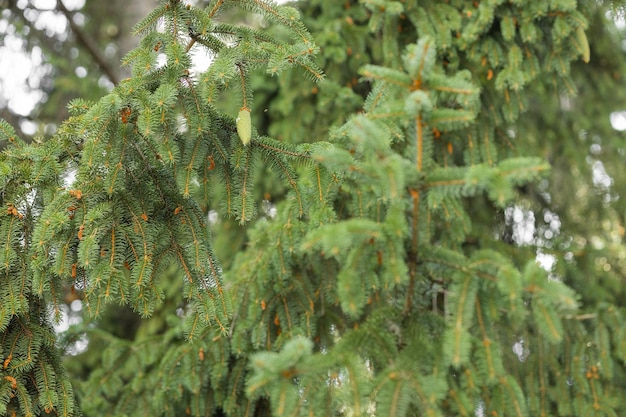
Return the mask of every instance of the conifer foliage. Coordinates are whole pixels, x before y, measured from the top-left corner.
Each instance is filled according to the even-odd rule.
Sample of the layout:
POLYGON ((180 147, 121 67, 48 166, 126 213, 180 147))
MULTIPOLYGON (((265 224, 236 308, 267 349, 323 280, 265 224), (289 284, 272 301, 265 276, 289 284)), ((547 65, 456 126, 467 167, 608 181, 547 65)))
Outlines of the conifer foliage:
POLYGON ((548 276, 529 252, 513 256, 495 232, 497 215, 517 201, 519 188, 548 177, 550 165, 524 148, 524 126, 518 122, 533 91, 573 92, 572 62, 589 62, 594 54, 586 35, 588 10, 569 0, 547 2, 499 1, 396 2, 383 0, 339 3, 321 0, 298 4, 304 12, 266 0, 211 1, 202 7, 166 0, 134 28, 142 43, 124 59, 133 74, 96 103, 78 99, 68 105, 72 115, 52 138, 26 144, 5 121, 0 124, 0 182, 3 210, 0 215, 0 415, 162 415, 229 416, 370 415, 374 416, 575 415, 614 416, 626 413, 623 390, 625 348, 621 308, 612 305, 599 320, 580 320, 578 296, 563 279, 548 276), (53 326, 68 295, 81 298, 89 317, 97 319, 117 304, 127 305, 147 320, 166 314, 161 329, 126 340, 93 326, 83 326, 91 345, 104 346, 97 365, 84 380, 72 380, 66 369, 53 326), (222 263, 215 253, 230 218, 247 241, 222 263), (225 21, 236 11, 261 16, 267 24, 256 28, 225 21), (213 58, 205 71, 195 70, 191 55, 203 53, 213 58), (320 29, 312 18, 337 27, 334 36, 320 29), (183 296, 173 309, 168 301, 174 291, 183 296), (274 100, 269 83, 284 96, 274 100), (215 211, 223 222, 208 220, 215 211))

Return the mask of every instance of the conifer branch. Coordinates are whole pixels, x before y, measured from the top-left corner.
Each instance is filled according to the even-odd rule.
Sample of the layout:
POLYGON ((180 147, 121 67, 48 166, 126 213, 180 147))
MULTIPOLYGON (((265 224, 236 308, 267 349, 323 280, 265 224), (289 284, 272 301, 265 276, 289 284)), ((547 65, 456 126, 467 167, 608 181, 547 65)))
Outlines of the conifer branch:
POLYGON ((537 345, 538 345, 539 350, 538 354, 539 358, 539 365, 538 369, 539 375, 539 390, 541 394, 540 399, 540 407, 543 413, 547 414, 546 405, 546 388, 545 371, 544 371, 547 366, 544 362, 544 348, 543 337, 539 336, 537 345))
POLYGON ((225 0, 217 0, 215 4, 211 10, 208 14, 210 18, 213 18, 216 14, 221 6, 223 5, 224 1, 225 0))
MULTIPOLYGON (((265 0, 252 0, 259 8, 267 13, 267 14, 272 16, 278 21, 285 26, 291 28, 295 29, 299 28, 295 24, 297 20, 293 18, 289 19, 284 16, 277 11, 273 4, 265 0)), ((298 30, 298 34, 301 38, 301 39, 305 44, 310 43, 310 40, 304 36, 298 30)))
POLYGON ((443 180, 428 182, 428 181, 424 183, 425 188, 433 188, 438 187, 453 186, 466 184, 468 182, 464 179, 452 179, 448 180, 443 180))
POLYGON ((226 196, 225 194, 226 207, 225 211, 226 215, 230 216, 234 216, 234 213, 232 203, 232 192, 233 194, 232 182, 228 168, 223 170, 225 178, 224 182, 225 184, 225 190, 226 196))
POLYGON ((410 273, 408 291, 407 291, 404 305, 403 314, 408 314, 411 309, 412 300, 414 287, 417 277, 418 250, 419 242, 419 215, 420 195, 420 191, 416 189, 410 189, 412 211, 411 214, 411 256, 409 260, 409 275, 410 273))
POLYGON ((242 93, 242 105, 241 110, 250 110, 247 103, 247 95, 248 95, 246 91, 246 77, 245 77, 243 65, 240 63, 236 63, 238 74, 240 78, 240 82, 242 93))
POLYGON ((486 128, 483 134, 483 140, 485 152, 487 156, 486 161, 488 165, 494 165, 495 163, 495 158, 493 154, 491 140, 490 142, 490 137, 489 133, 487 129, 486 128))
POLYGON ((274 141, 270 142, 267 138, 258 138, 264 140, 259 140, 255 142, 255 146, 259 147, 277 154, 282 154, 286 156, 295 158, 300 159, 310 159, 311 157, 308 153, 304 152, 297 151, 285 146, 280 146, 278 141, 274 142, 274 141))
POLYGON ((324 196, 321 182, 322 180, 320 168, 319 164, 315 166, 316 182, 318 191, 319 201, 319 202, 323 202, 325 200, 324 196))
POLYGON ((298 203, 299 218, 304 215, 304 211, 303 202, 297 182, 295 176, 291 172, 287 165, 283 163, 280 159, 276 158, 272 160, 273 164, 278 166, 292 188, 296 195, 296 199, 298 203))
POLYGON ((361 71, 361 75, 366 78, 373 80, 378 80, 387 82, 403 88, 409 91, 412 87, 412 84, 409 78, 403 73, 399 71, 381 67, 371 67, 367 66, 361 71))
POLYGON ((243 164, 241 167, 243 174, 241 186, 240 191, 241 202, 240 223, 242 224, 248 220, 252 217, 252 213, 249 213, 246 211, 248 207, 248 196, 250 192, 248 188, 249 184, 250 166, 251 151, 252 147, 248 147, 244 152, 243 159, 243 164))
POLYGON ((476 315, 482 336, 482 344, 481 348, 485 350, 485 361, 488 366, 488 376, 490 380, 494 380, 498 373, 494 364, 494 357, 495 355, 491 347, 493 343, 489 337, 485 325, 480 298, 481 297, 476 297, 475 303, 476 315))
POLYGON ((416 168, 418 172, 421 172, 423 168, 423 160, 424 140, 423 131, 424 125, 422 121, 422 116, 418 115, 415 119, 414 124, 415 122, 416 138, 416 156, 415 160, 416 164, 416 168))

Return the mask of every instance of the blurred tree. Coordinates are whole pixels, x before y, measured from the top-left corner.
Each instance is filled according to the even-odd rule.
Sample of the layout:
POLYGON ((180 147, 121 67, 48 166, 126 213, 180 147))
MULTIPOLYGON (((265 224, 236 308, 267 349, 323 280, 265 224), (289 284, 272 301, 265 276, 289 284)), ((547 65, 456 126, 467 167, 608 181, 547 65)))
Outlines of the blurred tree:
MULTIPOLYGON (((36 124, 40 134, 51 134, 67 116, 66 103, 76 97, 96 99, 104 94, 123 78, 130 75, 130 70, 120 66, 121 58, 137 45, 138 39, 130 33, 132 26, 154 8, 154 2, 149 0, 128 2, 113 0, 104 2, 21 0, 1 0, 0 5, 0 47, 0 51, 7 58, 11 51, 7 44, 16 45, 34 62, 30 74, 22 76, 23 88, 38 93, 42 99, 26 100, 26 106, 34 106, 32 114, 16 113, 8 103, 7 91, 15 91, 15 86, 4 88, 0 103, 3 118, 12 122, 13 126, 20 127, 20 120, 27 120, 36 124)), ((3 72, 14 71, 16 67, 10 59, 3 58, 3 72)))
MULTIPOLYGON (((312 0, 285 7, 258 0, 202 2, 197 7, 167 0, 134 27, 142 43, 124 59, 133 66, 131 77, 92 103, 92 89, 69 106, 72 115, 52 138, 27 145, 3 122, 0 137, 6 145, 0 160, 3 211, 0 228, 0 373, 0 413, 13 415, 150 415, 304 415, 617 416, 626 413, 624 308, 623 187, 624 134, 611 125, 609 115, 626 109, 626 91, 617 88, 624 74, 624 4, 604 2, 445 1, 417 5, 413 2, 312 0), (81 300, 83 321, 58 336, 51 329, 50 316, 59 318, 64 303, 81 300), (205 71, 192 68, 191 55, 210 54, 214 63, 205 71), (75 173, 75 181, 62 187, 67 172, 75 173), (242 144, 245 129, 251 128, 251 143, 242 144), (62 358, 55 345, 57 338, 68 353, 62 358)), ((128 6, 95 11, 106 4, 92 1, 85 9, 98 14, 79 26, 106 54, 106 39, 124 31, 121 17, 107 19, 128 6)), ((114 81, 122 77, 91 52, 82 56, 114 81)))

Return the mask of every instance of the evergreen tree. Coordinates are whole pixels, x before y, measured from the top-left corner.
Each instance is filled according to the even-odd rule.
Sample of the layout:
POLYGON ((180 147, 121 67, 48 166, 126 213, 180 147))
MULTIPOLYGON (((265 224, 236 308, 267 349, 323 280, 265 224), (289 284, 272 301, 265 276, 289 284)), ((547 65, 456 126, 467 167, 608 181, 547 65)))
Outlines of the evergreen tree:
POLYGON ((124 58, 133 75, 96 102, 78 98, 68 105, 71 115, 52 138, 25 143, 7 122, 0 123, 0 182, 3 210, 0 216, 0 415, 135 415, 260 416, 270 415, 483 416, 616 416, 624 414, 625 351, 622 228, 611 234, 611 226, 624 223, 616 202, 619 194, 597 176, 617 169, 623 157, 618 151, 604 158, 604 152, 620 145, 606 118, 626 102, 611 86, 624 70, 624 58, 614 52, 621 39, 606 16, 624 9, 599 3, 500 1, 399 2, 382 0, 341 3, 317 0, 282 7, 265 0, 213 1, 197 7, 167 0, 134 27, 142 42, 124 58), (86 320, 59 337, 52 328, 67 301, 78 298, 86 308, 86 320), (533 242, 520 240, 518 213, 545 218, 533 242), (206 71, 193 70, 191 55, 208 53, 214 60, 206 71), (144 321, 112 323, 121 307, 133 309, 144 321), (64 356, 62 352, 82 336, 90 343, 85 353, 64 356), (258 25, 234 24, 233 16, 240 12, 262 19, 258 25), (537 251, 557 263, 550 272, 537 265, 537 251), (571 201, 574 193, 586 193, 589 202, 571 201))

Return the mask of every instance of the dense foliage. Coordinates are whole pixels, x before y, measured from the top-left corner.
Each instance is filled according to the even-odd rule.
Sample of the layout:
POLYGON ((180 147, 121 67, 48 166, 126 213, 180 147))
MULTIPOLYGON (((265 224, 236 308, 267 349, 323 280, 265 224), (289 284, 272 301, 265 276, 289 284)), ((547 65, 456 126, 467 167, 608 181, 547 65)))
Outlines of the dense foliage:
POLYGON ((166 0, 134 27, 142 42, 122 60, 133 73, 99 100, 73 99, 69 117, 53 137, 24 142, 7 122, 0 122, 0 182, 3 210, 0 216, 0 415, 189 415, 564 416, 617 416, 625 413, 625 366, 623 214, 619 207, 618 170, 624 155, 607 115, 626 106, 625 94, 614 87, 625 71, 619 31, 612 20, 621 8, 596 2, 499 0, 423 2, 313 0, 280 7, 266 0, 212 1, 196 6, 166 0), (59 336, 52 326, 76 299, 85 307, 82 321, 59 336), (213 59, 206 71, 194 68, 192 56, 206 54, 213 59), (239 24, 242 13, 256 24, 239 24))

